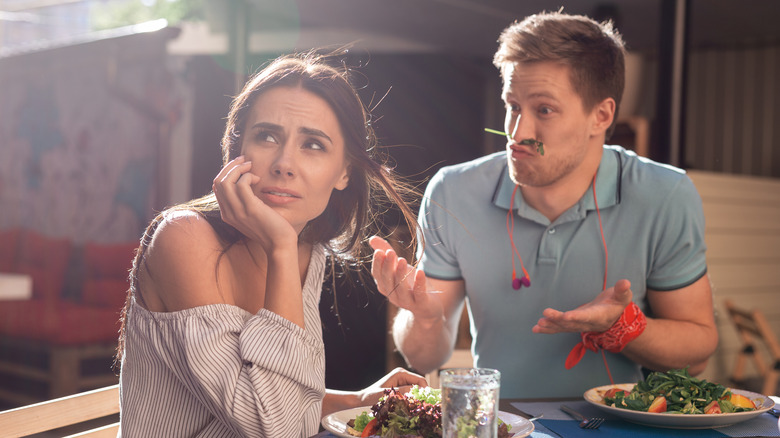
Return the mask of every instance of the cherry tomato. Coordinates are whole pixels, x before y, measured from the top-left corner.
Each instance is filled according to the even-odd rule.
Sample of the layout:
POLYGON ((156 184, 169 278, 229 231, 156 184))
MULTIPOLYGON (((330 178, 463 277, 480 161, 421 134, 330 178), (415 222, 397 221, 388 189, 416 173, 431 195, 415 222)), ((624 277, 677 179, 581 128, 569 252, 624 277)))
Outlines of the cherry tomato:
POLYGON ((659 396, 654 399, 649 407, 647 412, 656 413, 661 413, 666 412, 667 408, 667 402, 664 396, 659 396))
POLYGON ((369 437, 378 434, 380 427, 376 418, 374 418, 368 422, 362 432, 361 437, 369 437))
POLYGON ((718 414, 722 413, 720 406, 717 400, 714 400, 708 404, 704 409, 704 413, 707 414, 718 414))
POLYGON ((625 392, 623 389, 617 388, 611 388, 604 393, 604 398, 615 398, 615 396, 619 393, 623 393, 625 396, 625 392))

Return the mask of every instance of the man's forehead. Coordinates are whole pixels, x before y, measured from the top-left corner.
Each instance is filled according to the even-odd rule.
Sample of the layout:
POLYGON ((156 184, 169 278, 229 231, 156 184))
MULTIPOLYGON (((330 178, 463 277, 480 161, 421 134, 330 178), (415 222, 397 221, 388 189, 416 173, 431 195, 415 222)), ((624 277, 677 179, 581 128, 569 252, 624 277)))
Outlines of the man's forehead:
POLYGON ((544 62, 508 63, 502 66, 502 95, 509 95, 515 93, 559 92, 571 90, 573 87, 571 80, 571 68, 566 64, 549 61, 544 62))

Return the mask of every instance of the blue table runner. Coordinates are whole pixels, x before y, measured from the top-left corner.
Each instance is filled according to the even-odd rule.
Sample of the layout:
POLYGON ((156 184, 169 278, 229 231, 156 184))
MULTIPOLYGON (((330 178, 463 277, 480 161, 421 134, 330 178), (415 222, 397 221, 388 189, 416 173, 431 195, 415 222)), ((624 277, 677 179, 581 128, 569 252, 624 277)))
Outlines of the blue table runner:
POLYGON ((710 429, 675 429, 646 426, 630 422, 611 415, 595 407, 584 401, 568 401, 563 403, 576 410, 586 416, 599 416, 606 419, 599 429, 593 430, 580 429, 577 422, 559 409, 561 402, 514 402, 512 406, 526 413, 534 415, 545 415, 542 419, 536 421, 536 429, 530 436, 534 438, 569 438, 624 437, 631 438, 662 437, 685 438, 694 437, 698 438, 747 437, 780 437, 780 429, 778 429, 778 419, 768 414, 762 414, 752 419, 729 426, 710 429))

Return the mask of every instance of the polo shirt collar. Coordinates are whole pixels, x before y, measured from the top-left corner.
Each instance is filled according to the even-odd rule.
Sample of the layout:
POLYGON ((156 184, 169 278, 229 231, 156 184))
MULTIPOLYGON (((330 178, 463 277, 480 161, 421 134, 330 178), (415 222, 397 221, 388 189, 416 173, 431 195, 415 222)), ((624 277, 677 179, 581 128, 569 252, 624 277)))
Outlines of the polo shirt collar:
MULTIPOLYGON (((621 190, 620 183, 622 179, 622 162, 619 156, 619 152, 605 145, 597 173, 596 182, 596 192, 599 209, 607 208, 620 203, 621 190)), ((494 191, 493 202, 497 207, 507 210, 510 208, 511 196, 515 186, 509 175, 508 167, 504 165, 500 174, 494 191)), ((521 191, 518 189, 513 207, 517 210, 519 215, 533 220, 542 215, 524 202, 521 191)), ((595 205, 590 188, 577 204, 577 208, 583 208, 587 210, 595 210, 595 205)))

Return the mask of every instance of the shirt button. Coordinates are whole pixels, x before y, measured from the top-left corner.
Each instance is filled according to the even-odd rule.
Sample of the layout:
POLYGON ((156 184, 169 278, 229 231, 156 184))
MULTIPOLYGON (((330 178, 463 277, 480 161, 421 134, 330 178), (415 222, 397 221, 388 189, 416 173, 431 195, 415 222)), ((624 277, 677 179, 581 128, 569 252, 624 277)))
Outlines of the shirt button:
POLYGON ((552 227, 554 228, 549 228, 548 230, 548 234, 555 234, 556 230, 556 228, 552 227))

